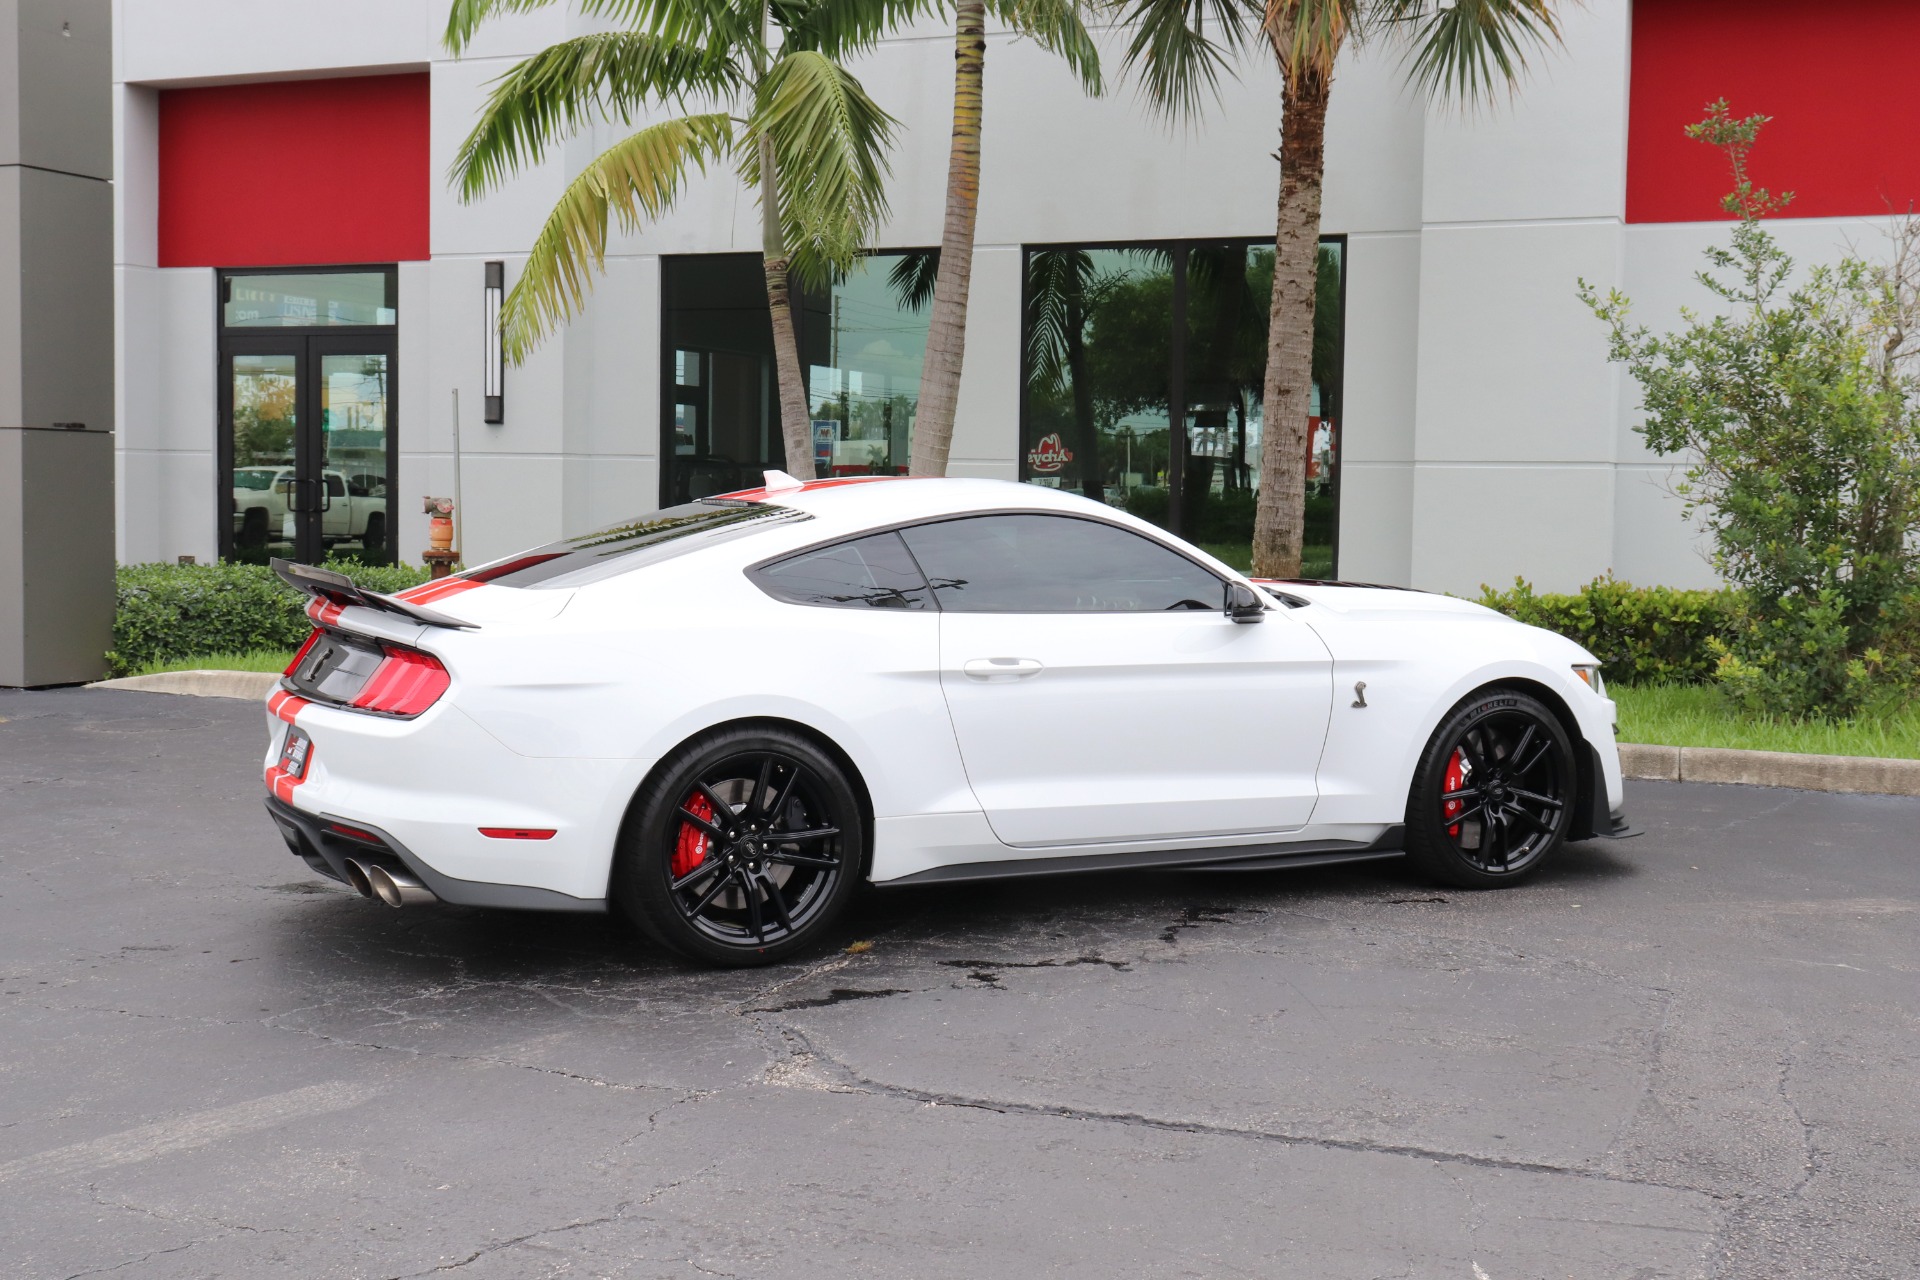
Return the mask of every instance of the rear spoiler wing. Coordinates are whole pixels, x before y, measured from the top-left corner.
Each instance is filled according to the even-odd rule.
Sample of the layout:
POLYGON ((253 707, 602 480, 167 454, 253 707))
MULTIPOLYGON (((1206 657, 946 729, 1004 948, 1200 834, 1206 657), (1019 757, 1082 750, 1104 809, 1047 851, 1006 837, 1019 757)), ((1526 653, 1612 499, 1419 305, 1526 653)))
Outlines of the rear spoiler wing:
POLYGON ((342 607, 359 607, 401 616, 422 625, 453 629, 478 629, 476 625, 399 599, 393 596, 363 590, 344 574, 275 557, 270 561, 273 572, 287 584, 311 596, 342 607))

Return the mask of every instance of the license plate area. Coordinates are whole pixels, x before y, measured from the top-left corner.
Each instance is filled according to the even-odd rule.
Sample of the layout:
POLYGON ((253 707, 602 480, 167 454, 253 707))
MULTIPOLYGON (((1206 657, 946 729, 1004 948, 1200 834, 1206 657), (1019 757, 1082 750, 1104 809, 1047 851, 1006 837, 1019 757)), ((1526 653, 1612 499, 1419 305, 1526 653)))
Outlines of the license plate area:
POLYGON ((312 740, 305 730, 296 725, 290 726, 281 746, 277 767, 281 774, 296 781, 303 780, 312 758, 312 740))

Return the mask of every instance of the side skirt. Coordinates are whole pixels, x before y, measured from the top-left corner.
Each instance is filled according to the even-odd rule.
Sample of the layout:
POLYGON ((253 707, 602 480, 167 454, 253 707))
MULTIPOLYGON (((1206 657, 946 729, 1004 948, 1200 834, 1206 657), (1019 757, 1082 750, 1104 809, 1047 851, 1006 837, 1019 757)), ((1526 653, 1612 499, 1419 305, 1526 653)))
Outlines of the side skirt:
POLYGON ((1224 871, 1259 871, 1403 857, 1404 827, 1394 826, 1373 841, 1317 841, 1222 848, 1100 854, 961 864, 938 867, 874 884, 878 888, 971 882, 1090 872, 1157 869, 1224 871))

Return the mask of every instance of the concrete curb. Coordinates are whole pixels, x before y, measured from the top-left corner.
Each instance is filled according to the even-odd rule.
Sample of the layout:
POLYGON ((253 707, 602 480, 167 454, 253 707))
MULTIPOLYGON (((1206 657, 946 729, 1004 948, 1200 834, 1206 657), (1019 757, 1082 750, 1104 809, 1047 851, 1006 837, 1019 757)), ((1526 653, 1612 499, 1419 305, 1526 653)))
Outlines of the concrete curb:
POLYGON ((263 702, 280 679, 279 673, 212 670, 192 670, 114 679, 90 684, 89 688, 118 689, 195 696, 230 698, 263 702))
POLYGON ((1842 793, 1920 796, 1920 760, 1820 755, 1697 747, 1678 747, 1622 743, 1619 747, 1623 775, 1631 779, 1745 784, 1842 793))

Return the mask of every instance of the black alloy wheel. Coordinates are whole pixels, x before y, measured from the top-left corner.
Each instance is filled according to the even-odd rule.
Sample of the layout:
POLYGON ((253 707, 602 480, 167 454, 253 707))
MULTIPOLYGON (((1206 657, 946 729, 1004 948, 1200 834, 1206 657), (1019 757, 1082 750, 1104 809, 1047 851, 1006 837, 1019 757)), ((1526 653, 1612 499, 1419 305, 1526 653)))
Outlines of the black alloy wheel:
POLYGON ((1414 861, 1436 877, 1460 887, 1498 887, 1514 883, 1537 870, 1564 842, 1578 792, 1572 745, 1557 716, 1537 699, 1511 689, 1493 688, 1473 694, 1456 706, 1435 732, 1417 766, 1406 813, 1407 852, 1414 861))
POLYGON ((865 847, 861 809, 841 766, 805 738, 776 727, 716 731, 695 740, 646 786, 626 834, 615 874, 615 901, 647 934, 682 954, 720 964, 745 966, 774 962, 814 944, 843 910, 856 888, 865 847))

